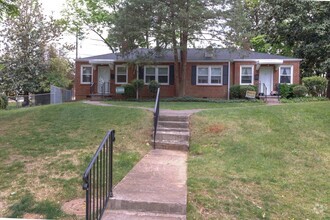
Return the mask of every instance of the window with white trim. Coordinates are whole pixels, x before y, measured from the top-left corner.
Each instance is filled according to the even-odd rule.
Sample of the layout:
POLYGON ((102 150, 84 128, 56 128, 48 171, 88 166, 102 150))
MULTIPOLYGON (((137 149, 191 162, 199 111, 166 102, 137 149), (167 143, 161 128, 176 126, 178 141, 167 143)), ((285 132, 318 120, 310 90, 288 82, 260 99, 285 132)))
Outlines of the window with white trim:
POLYGON ((222 85, 223 69, 223 67, 221 66, 198 66, 197 69, 197 85, 222 85))
POLYGON ((81 84, 90 84, 92 81, 92 74, 93 70, 92 66, 88 65, 82 65, 81 68, 81 84))
POLYGON ((292 84, 293 68, 292 66, 280 66, 279 71, 279 82, 285 84, 292 84))
POLYGON ((118 65, 116 66, 116 70, 115 83, 118 84, 127 84, 128 78, 128 70, 127 66, 123 65, 118 65))
POLYGON ((242 65, 240 69, 240 84, 243 85, 252 85, 253 83, 253 65, 242 65))
POLYGON ((169 84, 169 67, 167 66, 145 66, 144 71, 144 81, 147 85, 148 84, 153 80, 157 81, 160 84, 165 84, 165 85, 169 84))

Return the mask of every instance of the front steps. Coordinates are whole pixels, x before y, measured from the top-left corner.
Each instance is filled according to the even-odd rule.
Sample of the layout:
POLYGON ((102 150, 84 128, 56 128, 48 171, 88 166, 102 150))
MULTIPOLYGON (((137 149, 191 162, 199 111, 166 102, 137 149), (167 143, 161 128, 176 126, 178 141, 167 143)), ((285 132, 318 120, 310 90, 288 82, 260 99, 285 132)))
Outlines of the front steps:
POLYGON ((171 115, 161 114, 159 118, 156 137, 155 148, 158 149, 174 150, 185 151, 189 151, 189 141, 190 137, 189 126, 189 117, 184 115, 171 115))
POLYGON ((269 105, 276 105, 280 104, 279 99, 279 97, 277 96, 266 96, 268 97, 263 96, 259 96, 259 98, 269 105))

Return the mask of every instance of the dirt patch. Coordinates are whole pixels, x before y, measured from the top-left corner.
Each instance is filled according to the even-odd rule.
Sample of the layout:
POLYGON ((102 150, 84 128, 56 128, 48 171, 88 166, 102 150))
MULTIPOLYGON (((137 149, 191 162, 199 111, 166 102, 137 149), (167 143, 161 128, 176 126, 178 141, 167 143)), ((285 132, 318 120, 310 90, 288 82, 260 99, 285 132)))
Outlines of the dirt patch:
POLYGON ((39 214, 29 213, 27 213, 23 215, 23 218, 26 219, 44 219, 44 216, 39 214))
POLYGON ((80 199, 75 199, 70 201, 63 204, 62 209, 65 213, 78 216, 85 216, 85 211, 86 213, 85 206, 86 208, 85 199, 79 198, 80 199))
POLYGON ((214 124, 207 127, 207 132, 215 134, 217 134, 221 133, 225 130, 225 126, 221 124, 214 124))

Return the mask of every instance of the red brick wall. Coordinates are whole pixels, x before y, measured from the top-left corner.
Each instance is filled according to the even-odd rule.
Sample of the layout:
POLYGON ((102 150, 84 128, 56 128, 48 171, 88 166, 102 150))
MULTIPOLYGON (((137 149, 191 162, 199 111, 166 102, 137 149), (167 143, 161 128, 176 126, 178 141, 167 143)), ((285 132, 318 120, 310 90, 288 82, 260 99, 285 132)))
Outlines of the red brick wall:
MULTIPOLYGON (((227 65, 227 62, 217 63, 198 63, 187 63, 186 87, 185 92, 185 96, 214 98, 226 99, 228 94, 228 85, 217 86, 209 85, 211 86, 201 85, 191 85, 191 70, 192 66, 205 65, 227 65)), ((80 83, 81 71, 81 65, 90 65, 86 62, 76 62, 76 71, 74 89, 75 87, 75 95, 77 100, 86 99, 90 92, 90 85, 80 83)), ((240 65, 254 65, 254 85, 258 85, 258 80, 256 80, 256 75, 260 74, 256 67, 255 62, 248 62, 239 61, 232 63, 231 62, 230 73, 231 71, 230 82, 231 85, 240 85, 240 65)), ((287 61, 282 65, 293 65, 293 84, 300 84, 300 67, 299 69, 300 61, 287 61)), ((116 95, 115 92, 116 87, 121 86, 121 84, 115 84, 115 71, 116 65, 120 65, 124 63, 116 63, 113 69, 114 70, 110 70, 110 80, 111 94, 113 94, 115 98, 124 98, 120 95, 116 95)), ((161 97, 175 97, 175 85, 161 85, 161 97)), ((128 83, 137 78, 137 75, 134 67, 129 65, 128 74, 128 83)), ((267 65, 274 67, 273 82, 275 87, 279 80, 279 70, 275 68, 275 65, 267 65)), ((146 98, 153 97, 148 90, 148 86, 146 84, 140 94, 141 97, 146 98)), ((93 71, 93 78, 94 82, 97 82, 98 76, 98 66, 93 71)), ((162 63, 162 65, 169 65, 173 63, 162 63)))
POLYGON ((199 62, 201 63, 188 63, 187 66, 186 84, 185 95, 195 97, 202 98, 206 97, 207 98, 216 98, 225 99, 227 98, 228 90, 228 85, 192 85, 191 81, 192 71, 192 66, 204 66, 221 65, 225 65, 229 64, 227 62, 217 63, 208 63, 202 62, 204 63, 199 62))

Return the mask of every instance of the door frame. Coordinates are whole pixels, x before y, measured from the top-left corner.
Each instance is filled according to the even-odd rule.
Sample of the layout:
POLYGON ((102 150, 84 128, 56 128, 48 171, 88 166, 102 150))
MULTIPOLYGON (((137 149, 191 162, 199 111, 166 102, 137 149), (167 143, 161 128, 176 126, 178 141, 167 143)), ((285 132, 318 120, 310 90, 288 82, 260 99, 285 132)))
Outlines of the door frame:
POLYGON ((109 83, 108 87, 109 87, 107 92, 106 90, 106 94, 110 94, 110 90, 111 74, 110 72, 111 70, 109 66, 98 66, 98 74, 97 81, 98 79, 97 84, 97 91, 98 93, 102 93, 103 92, 98 90, 100 90, 100 84, 99 86, 100 78, 100 69, 105 68, 106 68, 110 71, 108 71, 109 79, 108 83, 109 83))
POLYGON ((267 75, 269 74, 270 76, 270 88, 267 88, 267 93, 269 93, 265 95, 270 95, 273 90, 273 86, 274 74, 274 67, 260 67, 259 72, 259 82, 261 85, 261 87, 263 82, 261 82, 261 75, 267 75), (262 70, 268 70, 264 72, 262 70), (267 74, 264 73, 266 72, 267 74), (270 74, 268 73, 270 72, 270 74), (268 71, 269 69, 269 72, 268 71))

